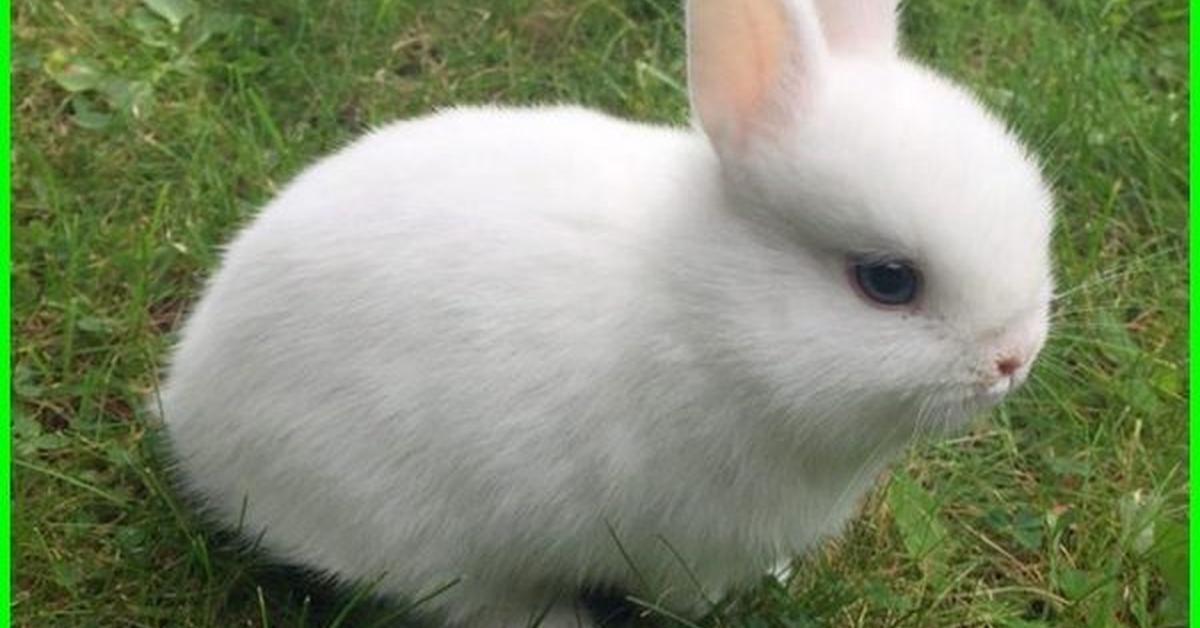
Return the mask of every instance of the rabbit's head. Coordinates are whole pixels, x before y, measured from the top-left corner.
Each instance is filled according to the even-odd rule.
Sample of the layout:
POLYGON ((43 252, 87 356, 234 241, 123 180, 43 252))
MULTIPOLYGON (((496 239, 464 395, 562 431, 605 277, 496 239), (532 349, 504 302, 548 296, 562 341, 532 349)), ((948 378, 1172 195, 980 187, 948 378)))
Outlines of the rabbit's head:
POLYGON ((1051 195, 1031 155, 968 92, 898 54, 895 0, 691 0, 688 7, 689 77, 694 115, 720 158, 726 209, 757 245, 719 256, 724 269, 711 279, 721 330, 708 339, 716 352, 785 413, 798 414, 840 442, 887 428, 906 436, 923 429, 953 428, 1022 383, 1046 338, 1052 282, 1049 248, 1053 211, 1051 195))

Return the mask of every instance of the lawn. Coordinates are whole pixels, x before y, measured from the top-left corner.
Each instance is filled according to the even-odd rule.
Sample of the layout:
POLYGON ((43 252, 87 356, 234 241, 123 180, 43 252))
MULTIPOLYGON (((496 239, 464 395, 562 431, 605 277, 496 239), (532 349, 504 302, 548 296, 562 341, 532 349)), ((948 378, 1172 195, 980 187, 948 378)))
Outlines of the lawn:
MULTIPOLYGON (((154 443, 157 426, 141 407, 177 326, 228 236, 302 166, 376 124, 455 103, 572 101, 629 117, 672 123, 687 121, 680 0, 213 0, 14 0, 13 5, 13 393, 15 626, 372 626, 404 612, 404 604, 372 601, 367 587, 337 591, 270 563, 203 525, 171 496, 154 443)), ((846 536, 803 559, 787 586, 769 582, 714 609, 704 626, 1186 626, 1186 390, 1187 8, 1184 0, 910 0, 903 22, 907 51, 971 85, 1038 150, 1055 184, 1060 213, 1055 245, 1060 290, 1051 341, 1026 388, 959 439, 917 447, 880 482, 846 536)), ((672 622, 647 610, 647 625, 672 622)))

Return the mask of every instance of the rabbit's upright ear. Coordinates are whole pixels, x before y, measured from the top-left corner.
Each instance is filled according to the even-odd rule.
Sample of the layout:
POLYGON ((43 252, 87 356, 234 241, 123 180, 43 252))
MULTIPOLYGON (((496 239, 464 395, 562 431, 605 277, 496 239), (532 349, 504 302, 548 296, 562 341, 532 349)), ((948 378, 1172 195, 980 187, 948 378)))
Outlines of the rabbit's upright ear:
POLYGON ((897 33, 898 29, 897 10, 898 0, 815 0, 822 25, 824 35, 830 49, 835 53, 886 55, 895 55, 897 51, 897 33))
POLYGON ((687 0, 689 86, 693 110, 705 132, 721 154, 740 154, 755 135, 766 133, 801 116, 819 86, 826 52, 817 13, 809 0, 687 0))

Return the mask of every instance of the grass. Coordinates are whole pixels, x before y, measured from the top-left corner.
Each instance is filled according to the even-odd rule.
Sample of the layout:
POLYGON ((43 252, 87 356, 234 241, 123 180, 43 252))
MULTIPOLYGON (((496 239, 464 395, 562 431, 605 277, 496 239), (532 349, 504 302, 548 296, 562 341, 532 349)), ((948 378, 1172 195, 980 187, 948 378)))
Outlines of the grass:
MULTIPOLYGON (((375 124, 453 103, 574 101, 630 117, 676 123, 686 118, 680 4, 675 0, 517 0, 485 3, 462 0, 215 0, 202 6, 187 0, 17 0, 13 2, 13 393, 15 626, 370 626, 398 610, 365 594, 304 582, 201 525, 171 497, 152 444, 156 426, 140 408, 175 327, 227 237, 303 165, 375 124)), ((769 583, 723 605, 704 626, 1186 626, 1186 299, 1187 9, 1183 0, 1020 0, 983 4, 966 0, 912 0, 903 22, 909 51, 968 83, 1037 147, 1056 183, 1061 212, 1056 249, 1062 296, 1056 304, 1054 336, 1028 387, 961 439, 919 447, 883 479, 846 536, 804 559, 788 586, 769 583)))

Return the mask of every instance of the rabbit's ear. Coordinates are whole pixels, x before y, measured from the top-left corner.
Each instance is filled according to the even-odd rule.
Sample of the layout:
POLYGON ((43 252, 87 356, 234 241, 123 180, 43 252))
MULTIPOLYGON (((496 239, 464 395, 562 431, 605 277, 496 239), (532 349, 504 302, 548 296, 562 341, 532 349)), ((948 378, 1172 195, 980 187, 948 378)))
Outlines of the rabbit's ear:
POLYGON ((897 35, 898 29, 897 10, 898 0, 815 0, 826 40, 830 49, 836 53, 896 55, 897 49, 897 35))
POLYGON ((721 154, 740 153, 751 136, 786 124, 802 114, 819 83, 824 61, 825 47, 815 9, 808 0, 689 0, 687 6, 689 83, 692 106, 705 132, 721 154))

